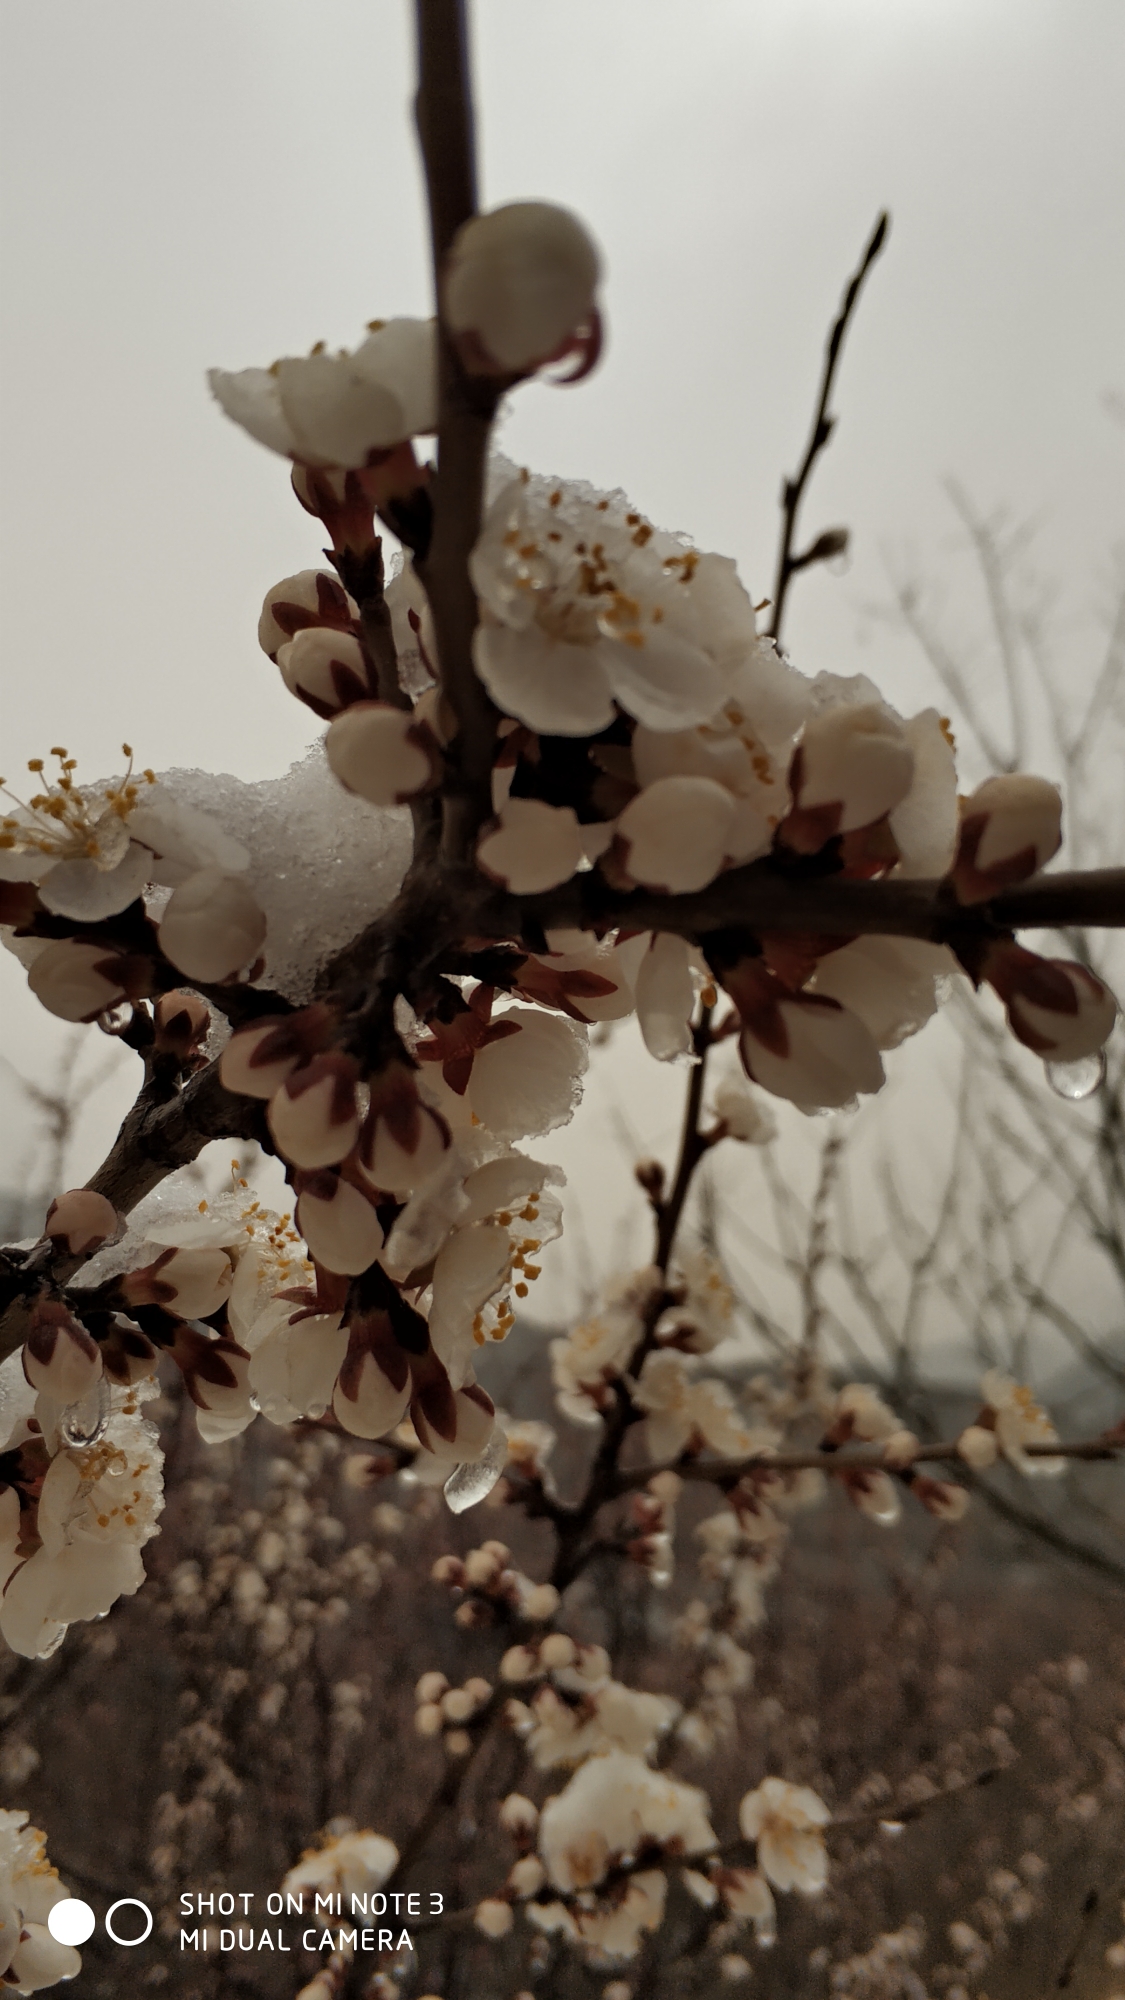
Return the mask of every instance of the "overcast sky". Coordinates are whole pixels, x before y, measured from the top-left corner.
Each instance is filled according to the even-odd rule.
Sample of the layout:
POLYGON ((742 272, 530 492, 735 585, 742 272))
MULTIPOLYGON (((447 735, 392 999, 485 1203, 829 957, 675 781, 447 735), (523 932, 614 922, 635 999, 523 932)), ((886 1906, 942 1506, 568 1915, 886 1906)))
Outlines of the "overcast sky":
MULTIPOLYGON (((956 475, 983 508, 1003 502, 1038 523, 1042 561, 1071 608, 1075 663, 1088 651, 1100 576, 1120 529, 1125 427, 1110 406, 1125 394, 1122 94, 1125 12, 1119 0, 580 0, 561 7, 479 0, 475 40, 484 203, 540 195, 573 205, 605 249, 609 350, 597 376, 576 390, 521 389, 503 436, 509 454, 536 467, 625 487, 646 513, 736 557, 756 598, 772 584, 779 482, 803 446, 825 329, 879 207, 893 211, 892 237, 863 303, 841 372, 838 433, 812 494, 807 527, 849 523, 854 554, 844 575, 811 574, 795 592, 787 638, 800 667, 874 671, 890 698, 917 705, 935 695, 905 640, 870 614, 888 595, 888 564, 941 578, 957 540, 942 481, 956 475)), ((254 777, 278 773, 317 731, 255 646, 256 609, 271 582, 318 559, 317 527, 291 500, 283 464, 232 428, 208 403, 203 372, 358 339, 368 318, 431 309, 421 192, 410 117, 411 38, 402 0, 97 0, 3 0, 3 770, 65 742, 89 779, 115 769, 124 738, 153 766, 198 763, 254 777)), ((57 1039, 5 956, 0 981, 9 1054, 44 1075, 57 1039)), ((85 1172, 112 1119, 111 1091, 87 1124, 85 1172)))

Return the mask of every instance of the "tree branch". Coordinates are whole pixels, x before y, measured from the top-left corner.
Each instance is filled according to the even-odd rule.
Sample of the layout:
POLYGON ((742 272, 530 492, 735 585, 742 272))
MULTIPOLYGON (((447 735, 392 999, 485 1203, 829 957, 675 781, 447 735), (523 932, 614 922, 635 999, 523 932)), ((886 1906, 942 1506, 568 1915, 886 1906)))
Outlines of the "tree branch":
POLYGON ((416 0, 419 81, 416 114, 427 185, 439 330, 439 423, 433 535, 425 558, 416 565, 426 589, 434 620, 441 683, 458 723, 445 790, 442 853, 451 862, 469 857, 477 829, 491 813, 491 771, 497 713, 473 667, 472 640, 479 614, 467 562, 479 535, 490 432, 500 393, 495 383, 466 375, 440 321, 443 264, 457 230, 477 210, 472 107, 464 0, 416 0))
POLYGON ((851 278, 827 342, 817 405, 803 460, 795 478, 785 480, 782 491, 783 526, 773 598, 773 614, 769 630, 771 637, 780 638, 788 587, 794 573, 841 550, 842 543, 830 531, 799 556, 793 550, 798 514, 806 487, 816 461, 830 439, 836 421, 828 407, 842 344, 868 272, 884 246, 889 226, 889 214, 883 210, 878 219, 859 266, 851 278))

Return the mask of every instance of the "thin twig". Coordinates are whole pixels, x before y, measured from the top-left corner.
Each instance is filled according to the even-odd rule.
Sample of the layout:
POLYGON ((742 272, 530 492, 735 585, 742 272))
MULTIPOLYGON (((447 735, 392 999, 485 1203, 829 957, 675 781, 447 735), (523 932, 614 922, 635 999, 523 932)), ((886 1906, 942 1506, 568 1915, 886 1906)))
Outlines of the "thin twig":
POLYGON ((868 272, 882 249, 889 229, 889 214, 884 210, 879 216, 859 266, 851 278, 827 342, 817 405, 804 456, 795 478, 785 480, 782 491, 783 526, 773 598, 773 616, 769 630, 772 637, 780 638, 788 587, 793 575, 812 561, 823 559, 816 543, 800 555, 793 554, 797 518, 806 487, 818 456, 826 448, 836 420, 828 408, 844 337, 868 272))

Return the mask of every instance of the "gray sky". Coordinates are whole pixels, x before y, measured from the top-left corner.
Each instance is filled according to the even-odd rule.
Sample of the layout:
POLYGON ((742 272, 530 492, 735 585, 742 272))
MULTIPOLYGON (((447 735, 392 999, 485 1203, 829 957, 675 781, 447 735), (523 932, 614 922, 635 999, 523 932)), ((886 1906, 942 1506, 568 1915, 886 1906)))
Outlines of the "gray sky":
MULTIPOLYGON (((813 491, 808 529, 846 520, 855 537, 847 574, 814 573, 796 589, 787 638, 801 668, 873 671, 891 699, 918 705, 934 694, 905 640, 869 615, 887 595, 887 561, 941 577, 957 538, 941 481, 955 474, 983 507, 1002 502, 1039 522, 1042 560, 1072 610, 1074 660, 1085 658, 1099 575, 1120 532, 1125 427, 1105 411, 1106 392, 1125 392, 1121 102, 1125 13, 1118 0, 662 0, 571 0, 566 8, 479 0, 475 39, 485 203, 538 194, 579 209, 604 245, 609 350, 598 376, 577 390, 522 389, 503 437, 510 455, 541 468, 625 487, 651 516, 737 558, 755 597, 772 584, 779 480, 804 443, 824 332, 879 206, 893 210, 893 236, 861 309, 841 375, 839 432, 813 491)), ((97 0, 6 0, 0 16, 3 62, 3 770, 19 778, 26 759, 64 741, 90 780, 116 767, 123 738, 151 765, 203 764, 253 777, 276 774, 317 732, 255 646, 256 609, 268 584, 318 558, 317 528, 292 501, 282 463, 245 439, 209 405, 202 374, 359 337, 369 317, 430 310, 421 193, 409 113, 411 55, 407 9, 397 0, 97 0)), ((8 1053, 44 1074, 58 1038, 5 956, 0 981, 8 1053)), ((111 1090, 87 1121, 85 1170, 112 1123, 111 1090)))

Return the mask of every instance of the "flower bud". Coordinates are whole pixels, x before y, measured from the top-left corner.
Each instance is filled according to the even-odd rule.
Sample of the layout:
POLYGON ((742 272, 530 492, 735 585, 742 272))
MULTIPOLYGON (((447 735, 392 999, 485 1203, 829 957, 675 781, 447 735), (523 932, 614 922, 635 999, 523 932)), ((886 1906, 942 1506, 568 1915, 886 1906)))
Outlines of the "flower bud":
POLYGON ((791 766, 790 779, 794 808, 778 833, 785 844, 800 853, 815 853, 833 836, 873 824, 901 803, 910 789, 914 773, 914 754, 900 721, 882 704, 872 703, 827 708, 809 720, 791 766))
POLYGON ((425 1739, 441 1733, 444 1721, 442 1710, 438 1703, 428 1702, 420 1705, 415 1711, 414 1724, 416 1732, 425 1739))
POLYGON ((529 1798, 517 1793, 510 1793, 501 1803, 498 1814, 500 1824, 508 1832, 516 1836, 533 1834, 538 1824, 539 1810, 529 1798))
POLYGON ((516 1645, 505 1652, 501 1660, 499 1671, 501 1679, 511 1683, 519 1683, 535 1677, 539 1671, 538 1656, 534 1649, 525 1645, 516 1645))
POLYGON ((449 1685, 447 1676, 437 1670, 430 1670, 421 1676, 415 1686, 415 1697, 417 1702, 433 1704, 439 1701, 449 1685))
POLYGON ((224 1087, 231 1091, 268 1100, 292 1072, 323 1050, 333 1030, 334 1018, 330 1010, 319 1002, 291 1015, 270 1017, 250 1023, 236 1030, 220 1056, 220 1077, 224 1087))
POLYGON ((470 1383, 454 1392, 443 1408, 439 1429, 436 1401, 416 1395, 411 1407, 411 1416, 421 1446, 436 1457, 453 1463, 474 1461, 482 1454, 492 1434, 495 1421, 495 1406, 486 1392, 477 1383, 470 1383))
POLYGON ((183 1374, 185 1387, 197 1409, 199 1430, 206 1442, 216 1442, 237 1434, 249 1424, 254 1414, 250 1401, 249 1354, 228 1336, 211 1339, 196 1327, 180 1326, 171 1353, 183 1374))
POLYGON ((129 960, 101 945, 64 939, 47 945, 36 957, 28 972, 28 986, 46 1009, 59 1018, 74 1023, 88 1023, 134 994, 130 994, 129 960))
POLYGON ((790 992, 757 961, 745 960, 723 977, 742 1015, 743 1026, 739 1041, 740 1057, 749 1076, 770 1092, 791 1101, 804 1110, 841 1107, 857 1094, 878 1092, 885 1079, 881 1057, 872 1037, 857 1015, 827 997, 790 992))
POLYGON ((157 1349, 141 1330, 121 1314, 115 1314, 108 1333, 101 1341, 100 1346, 104 1371, 115 1382, 122 1386, 129 1387, 155 1373, 158 1360, 157 1349))
POLYGON ((440 757, 429 729, 415 720, 411 712, 365 699, 348 708, 331 723, 324 747, 331 770, 347 790, 378 806, 387 807, 406 802, 432 784, 440 772, 440 757))
POLYGON ((266 918, 243 880, 211 866, 194 872, 174 890, 159 923, 160 947, 170 962, 192 979, 221 983, 231 979, 257 957, 266 935, 266 918))
POLYGON ((306 627, 281 646, 276 657, 286 688, 323 720, 330 719, 353 703, 370 701, 374 691, 361 645, 352 633, 320 627, 306 627))
POLYGON ((657 779, 628 803, 617 822, 617 850, 628 875, 636 882, 665 893, 689 893, 701 889, 714 879, 733 852, 736 808, 733 794, 712 778, 690 775, 673 775, 657 779))
POLYGON ((52 1201, 46 1217, 43 1234, 55 1243, 64 1242, 70 1255, 87 1255, 118 1234, 120 1219, 112 1204, 103 1196, 89 1189, 81 1188, 69 1191, 52 1201))
POLYGON ((352 1058, 334 1051, 317 1056, 291 1074, 271 1098, 267 1113, 268 1126, 283 1157, 298 1167, 315 1168, 337 1165, 354 1148, 360 1127, 356 1095, 358 1067, 352 1058))
POLYGON ((991 984, 1005 1005, 1009 1026, 1018 1040, 1050 1062, 1069 1063, 1097 1053, 1109 1038, 1117 1018, 1117 1003, 1109 989, 1084 966, 1067 961, 1041 958, 1007 939, 988 946, 981 964, 981 975, 991 984))
POLYGON ((849 1497, 858 1510, 882 1526, 893 1526, 901 1516, 901 1503, 898 1490, 892 1478, 883 1471, 848 1471, 841 1478, 849 1497))
POLYGON ((514 1922, 514 1912, 509 1902, 496 1898, 486 1898, 477 1905, 474 1917, 475 1927, 490 1938, 499 1939, 505 1936, 512 1930, 514 1922))
POLYGON ((467 1689, 462 1687, 448 1690, 442 1698, 441 1707, 443 1718, 448 1722, 461 1724, 470 1718, 478 1705, 467 1689))
POLYGON ((1045 779, 1025 774, 1002 774, 986 780, 961 806, 960 843, 952 875, 959 902, 972 903, 987 899, 1010 885, 1024 880, 1046 864, 1060 848, 1062 838, 1061 797, 1057 787, 1045 779))
POLYGON ((210 1029, 211 1011, 207 1004, 198 994, 186 989, 175 989, 158 997, 153 1008, 155 1031, 154 1046, 159 1052, 172 1055, 183 1063, 198 1052, 210 1029))
POLYGON ((40 1393, 44 1392, 65 1406, 82 1400, 102 1374, 102 1360, 98 1346, 87 1330, 61 1301, 41 1300, 32 1310, 30 1330, 23 1349, 23 1369, 28 1383, 40 1393))
POLYGON ((383 1244, 383 1232, 373 1205, 360 1190, 327 1169, 298 1174, 295 1183, 298 1193, 295 1214, 296 1226, 305 1239, 314 1260, 330 1272, 356 1276, 371 1266, 383 1244))
POLYGON ((517 1896, 524 1899, 534 1895, 543 1884, 546 1878, 544 1866, 537 1855, 528 1854, 514 1864, 508 1878, 508 1884, 517 1896))
POLYGON ((379 1311, 356 1316, 349 1324, 349 1346, 337 1378, 333 1399, 333 1410, 342 1427, 352 1435, 371 1438, 385 1435, 401 1421, 410 1398, 411 1380, 406 1354, 395 1343, 387 1315, 379 1311))
POLYGON ((469 372, 496 375, 524 374, 596 337, 595 293, 600 275, 599 254, 580 220, 564 208, 541 202, 517 202, 469 219, 458 231, 449 253, 442 290, 443 316, 469 372))
POLYGON ((544 1622, 553 1616, 559 1605, 559 1592, 551 1583, 533 1586, 524 1599, 521 1608, 523 1617, 530 1623, 544 1622))
POLYGON ((934 1478, 926 1475, 916 1475, 911 1482, 911 1491, 915 1498, 936 1518, 950 1522, 961 1520, 968 1509, 970 1495, 967 1489, 958 1483, 934 1478))
POLYGON ((258 642, 271 659, 276 660, 281 647, 298 632, 310 627, 327 627, 349 632, 359 616, 358 608, 335 576, 327 572, 309 569, 283 580, 267 591, 258 625, 258 642))
POLYGON ((561 1633, 552 1633, 542 1640, 539 1649, 539 1659, 542 1666, 550 1670, 571 1667, 577 1656, 577 1650, 573 1641, 568 1635, 561 1633))
POLYGON ((205 1319, 218 1310, 230 1293, 234 1275, 232 1263, 226 1250, 219 1248, 164 1248, 152 1263, 125 1274, 120 1283, 121 1295, 129 1306, 157 1305, 185 1320, 205 1319))
POLYGON ((362 1170, 375 1187, 395 1194, 409 1194, 440 1166, 450 1143, 449 1129, 442 1117, 420 1101, 413 1073, 401 1063, 392 1062, 372 1082, 370 1108, 361 1139, 359 1159, 362 1170))
POLYGON ((583 857, 583 845, 577 817, 571 807, 556 807, 537 799, 509 798, 499 812, 496 827, 481 838, 477 847, 477 865, 485 874, 516 894, 535 894, 570 880, 583 857))
POLYGON ((960 1434, 957 1446, 958 1454, 973 1470, 984 1470, 995 1464, 998 1454, 998 1442, 995 1430, 980 1424, 971 1424, 960 1434))

